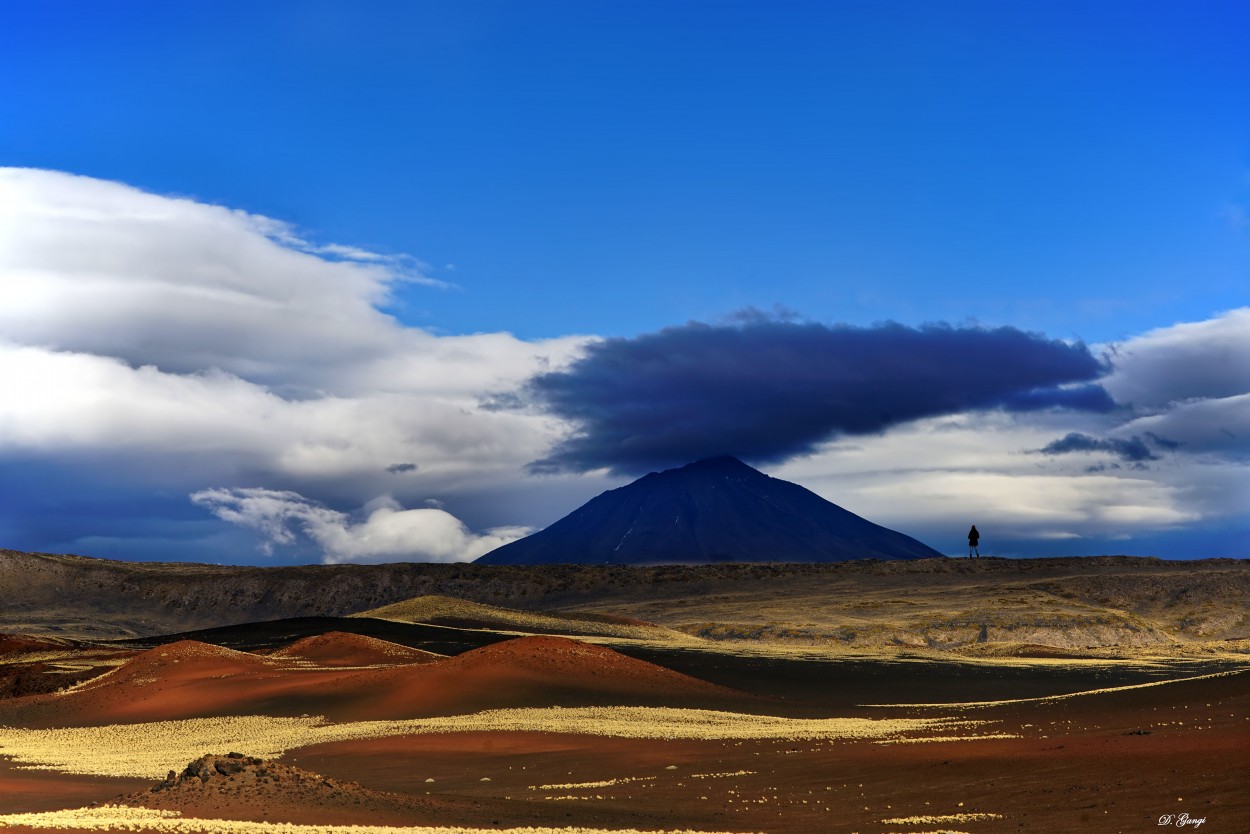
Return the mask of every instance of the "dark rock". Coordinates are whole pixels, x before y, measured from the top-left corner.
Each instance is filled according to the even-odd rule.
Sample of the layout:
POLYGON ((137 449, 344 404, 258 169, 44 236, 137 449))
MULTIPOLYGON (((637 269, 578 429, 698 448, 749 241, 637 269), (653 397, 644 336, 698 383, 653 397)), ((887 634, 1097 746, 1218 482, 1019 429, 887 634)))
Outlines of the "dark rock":
POLYGON ((216 771, 223 776, 230 776, 241 772, 246 768, 246 763, 240 760, 240 759, 231 758, 227 759, 218 759, 214 765, 216 771))

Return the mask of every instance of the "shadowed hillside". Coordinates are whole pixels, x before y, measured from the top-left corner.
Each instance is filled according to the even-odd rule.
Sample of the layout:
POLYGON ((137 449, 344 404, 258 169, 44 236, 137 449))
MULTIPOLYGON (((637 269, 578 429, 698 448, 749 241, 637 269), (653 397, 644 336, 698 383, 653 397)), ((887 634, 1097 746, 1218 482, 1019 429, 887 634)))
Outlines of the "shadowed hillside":
POLYGON ((476 561, 481 564, 677 564, 731 562, 830 562, 861 559, 913 559, 942 557, 941 553, 908 536, 873 523, 826 500, 799 485, 765 475, 733 457, 719 457, 644 476, 629 485, 603 493, 544 530, 491 551, 476 561))

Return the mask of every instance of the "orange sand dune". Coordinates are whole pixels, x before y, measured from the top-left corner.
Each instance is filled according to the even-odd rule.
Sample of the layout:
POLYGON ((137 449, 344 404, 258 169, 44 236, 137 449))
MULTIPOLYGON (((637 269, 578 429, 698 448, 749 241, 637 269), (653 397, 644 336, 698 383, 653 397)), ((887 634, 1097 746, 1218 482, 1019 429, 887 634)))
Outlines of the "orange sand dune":
MULTIPOLYGON (((33 696, 0 702, 0 724, 29 727, 86 726, 230 715, 322 715, 332 720, 402 719, 466 713, 500 707, 613 705, 669 705, 725 707, 751 701, 750 697, 604 648, 560 637, 527 637, 492 645, 453 657, 380 668, 314 666, 290 657, 256 655, 185 640, 143 652, 114 671, 59 694, 33 696)), ((345 644, 331 639, 321 647, 345 644)))
POLYGON ((341 667, 410 664, 431 662, 440 659, 440 655, 364 635, 342 632, 329 632, 303 638, 270 653, 270 657, 295 658, 311 661, 320 666, 341 667))
POLYGON ((332 670, 306 669, 289 659, 272 659, 188 640, 176 642, 145 651, 114 670, 61 693, 31 696, 0 702, 0 724, 34 727, 61 726, 85 726, 236 714, 257 714, 298 715, 308 711, 302 707, 319 685, 343 673, 332 670))
POLYGON ((626 656, 608 648, 555 636, 531 636, 494 644, 424 666, 392 668, 363 673, 357 678, 331 685, 353 689, 352 705, 344 704, 344 716, 352 719, 418 717, 466 713, 505 707, 615 705, 678 705, 690 707, 726 707, 754 700, 749 695, 699 680, 651 663, 626 656))

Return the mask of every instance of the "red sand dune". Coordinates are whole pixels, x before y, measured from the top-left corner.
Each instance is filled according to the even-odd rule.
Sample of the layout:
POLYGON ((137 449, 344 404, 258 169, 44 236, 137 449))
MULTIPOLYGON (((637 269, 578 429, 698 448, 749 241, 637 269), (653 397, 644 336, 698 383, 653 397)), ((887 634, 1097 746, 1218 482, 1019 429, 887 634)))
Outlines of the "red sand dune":
MULTIPOLYGON (((726 706, 748 702, 749 696, 599 647, 560 637, 527 637, 495 644, 457 656, 383 668, 310 667, 288 657, 265 657, 185 640, 143 652, 112 672, 60 695, 40 695, 0 702, 0 723, 29 727, 126 723, 236 714, 324 715, 333 720, 397 719, 468 713, 484 709, 527 706, 644 705, 726 706)), ((328 639, 322 646, 345 645, 357 650, 357 644, 328 639)))
POLYGON ((355 695, 342 704, 344 713, 354 719, 414 717, 470 713, 486 709, 535 706, 636 705, 720 706, 739 705, 752 700, 749 695, 699 680, 651 663, 628 657, 608 648, 556 636, 532 636, 496 643, 424 666, 395 668, 363 673, 360 678, 335 684, 354 689, 355 695))
POLYGON ((86 726, 232 714, 253 714, 269 712, 280 715, 300 714, 303 710, 280 709, 285 698, 312 689, 336 673, 329 670, 298 670, 292 661, 268 658, 188 640, 164 645, 139 654, 116 669, 61 694, 40 695, 0 702, 0 722, 23 726, 86 726))
POLYGON ((339 667, 428 663, 440 659, 441 655, 367 636, 343 632, 328 632, 323 634, 303 638, 270 653, 270 657, 296 658, 313 662, 320 666, 339 667))

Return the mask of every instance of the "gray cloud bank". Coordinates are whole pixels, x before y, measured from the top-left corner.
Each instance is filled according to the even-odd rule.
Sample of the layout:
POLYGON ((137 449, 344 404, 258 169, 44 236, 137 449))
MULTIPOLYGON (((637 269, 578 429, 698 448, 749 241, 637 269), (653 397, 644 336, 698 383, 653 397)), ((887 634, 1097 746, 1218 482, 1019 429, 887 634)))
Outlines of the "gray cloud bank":
POLYGON ((630 339, 609 339, 588 345, 584 354, 566 369, 537 375, 525 387, 524 398, 577 427, 575 432, 530 466, 534 472, 608 470, 629 475, 719 454, 733 454, 755 463, 777 462, 810 452, 836 434, 869 435, 917 419, 985 409, 1025 412, 1057 407, 1104 413, 1115 406, 1109 395, 1094 382, 1108 370, 1083 344, 1070 344, 1007 327, 991 329, 937 325, 914 328, 892 323, 867 328, 753 319, 734 325, 689 324, 630 339))
POLYGON ((1138 436, 1127 438, 1097 438, 1081 433, 1073 432, 1048 444, 1036 452, 1050 456, 1081 452, 1107 452, 1127 462, 1138 462, 1158 460, 1158 455, 1154 453, 1143 439, 1138 436))

